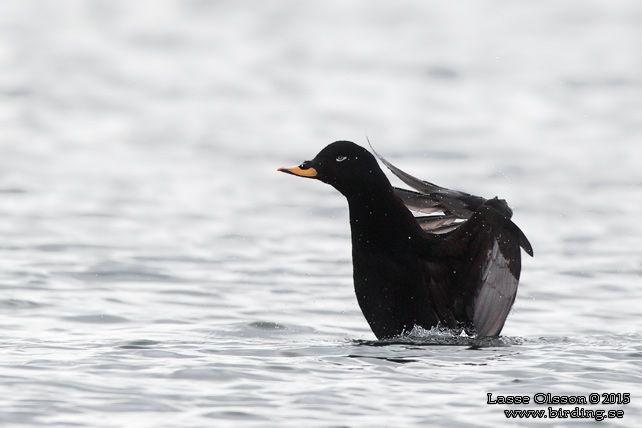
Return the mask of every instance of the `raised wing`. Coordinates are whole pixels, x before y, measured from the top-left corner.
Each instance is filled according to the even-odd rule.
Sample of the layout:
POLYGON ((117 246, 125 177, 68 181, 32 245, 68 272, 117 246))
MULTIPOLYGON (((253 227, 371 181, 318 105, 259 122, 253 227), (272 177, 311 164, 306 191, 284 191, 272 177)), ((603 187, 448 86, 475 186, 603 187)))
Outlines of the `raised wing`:
POLYGON ((499 335, 514 301, 516 296, 521 267, 521 256, 520 245, 532 257, 532 249, 523 233, 514 223, 493 207, 490 202, 483 205, 461 226, 430 251, 434 253, 427 259, 428 276, 434 275, 436 264, 442 264, 460 271, 451 284, 444 284, 442 290, 437 287, 441 284, 432 284, 431 292, 435 299, 446 303, 446 308, 440 316, 446 325, 452 325, 452 319, 456 319, 460 324, 472 323, 479 337, 499 335))
MULTIPOLYGON (((464 192, 441 187, 434 184, 417 178, 403 171, 392 164, 376 152, 371 144, 370 146, 373 152, 386 167, 401 180, 417 191, 408 190, 395 187, 394 190, 408 208, 413 211, 432 215, 416 217, 418 221, 424 230, 434 233, 444 233, 452 231, 461 225, 463 221, 468 220, 480 206, 487 202, 487 199, 464 192)), ((495 208, 507 218, 512 218, 512 211, 504 200, 493 198, 495 208)))
POLYGON ((370 145, 373 152, 390 171, 416 191, 394 188, 395 192, 410 210, 428 215, 415 217, 423 229, 434 234, 445 234, 440 241, 426 238, 438 245, 427 245, 427 258, 423 261, 427 284, 440 321, 446 326, 462 326, 468 330, 473 327, 479 337, 499 335, 515 299, 521 268, 521 247, 532 257, 533 249, 523 232, 510 220, 512 212, 505 200, 494 198, 490 200, 463 192, 444 188, 412 176, 396 167, 376 152, 370 145))
POLYGON ((388 161, 376 152, 371 144, 370 146, 373 152, 386 167, 394 174, 405 183, 417 191, 416 192, 398 188, 395 188, 395 193, 402 199, 409 209, 426 213, 430 213, 441 211, 449 215, 459 219, 468 219, 487 199, 456 190, 448 189, 417 178, 403 171, 388 161))
POLYGON ((375 152, 375 153, 389 170, 405 183, 418 191, 414 192, 395 188, 395 192, 399 194, 398 190, 403 192, 402 198, 404 202, 408 201, 410 205, 417 206, 422 206, 422 200, 432 201, 443 210, 458 218, 465 219, 470 218, 476 209, 484 203, 486 199, 463 192, 444 188, 429 182, 418 179, 396 167, 375 152))

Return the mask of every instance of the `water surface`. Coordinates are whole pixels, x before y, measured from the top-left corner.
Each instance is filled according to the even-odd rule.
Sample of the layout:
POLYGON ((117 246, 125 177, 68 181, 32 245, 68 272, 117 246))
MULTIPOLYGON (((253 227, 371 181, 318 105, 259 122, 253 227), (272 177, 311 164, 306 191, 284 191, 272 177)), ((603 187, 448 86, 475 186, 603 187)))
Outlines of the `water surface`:
POLYGON ((0 6, 0 351, 1 422, 4 426, 173 427, 510 426, 566 426, 572 420, 512 420, 503 415, 506 409, 548 409, 547 405, 516 406, 487 404, 487 395, 630 393, 630 404, 580 406, 589 410, 624 410, 624 418, 603 420, 601 426, 631 426, 642 418, 642 253, 640 249, 642 206, 641 134, 642 100, 642 7, 635 1, 565 1, 548 4, 528 2, 333 2, 123 1, 3 2, 0 6), (366 133, 379 152, 402 169, 443 186, 507 199, 535 249, 535 259, 525 259, 518 299, 500 339, 482 342, 436 334, 386 342, 375 341, 353 296, 346 202, 325 184, 276 173, 276 167, 296 165, 335 139, 348 139, 366 145, 366 133))

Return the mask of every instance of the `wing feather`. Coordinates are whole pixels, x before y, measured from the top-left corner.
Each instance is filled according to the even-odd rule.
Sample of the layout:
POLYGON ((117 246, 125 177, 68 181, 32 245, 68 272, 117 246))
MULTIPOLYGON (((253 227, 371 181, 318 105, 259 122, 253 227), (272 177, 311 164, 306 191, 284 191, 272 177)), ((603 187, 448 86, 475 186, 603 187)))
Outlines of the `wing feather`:
POLYGON ((480 286, 474 301, 474 311, 473 320, 478 336, 497 336, 501 331, 510 310, 515 300, 518 284, 518 280, 511 271, 511 263, 518 263, 518 261, 507 259, 499 248, 499 241, 494 239, 492 249, 488 249, 485 262, 481 270, 480 286))
MULTIPOLYGON (((512 217, 512 211, 505 200, 497 198, 487 199, 464 192, 445 188, 414 177, 395 166, 376 152, 370 143, 372 151, 386 167, 405 183, 417 190, 415 191, 394 187, 394 191, 410 210, 426 214, 441 213, 439 220, 446 218, 454 220, 449 223, 449 227, 445 228, 437 221, 433 222, 422 216, 419 221, 424 230, 435 233, 444 233, 454 230, 463 224, 462 222, 456 223, 455 220, 460 219, 467 220, 484 204, 491 206, 502 215, 508 219, 512 217), (436 229, 431 227, 436 224, 436 229)), ((511 222, 513 232, 518 236, 519 244, 529 255, 533 257, 533 248, 521 230, 511 222)))
POLYGON ((452 272, 456 272, 455 279, 442 283, 431 281, 432 295, 439 298, 442 306, 446 301, 447 309, 442 311, 444 323, 452 327, 448 320, 456 319, 460 325, 472 325, 479 337, 499 335, 515 300, 521 268, 521 239, 527 239, 515 224, 490 204, 481 205, 474 215, 430 250, 432 254, 426 258, 427 275, 435 275, 438 271, 434 268, 437 264, 450 267, 452 272))
MULTIPOLYGON (((490 204, 486 204, 479 208, 467 224, 458 231, 465 236, 461 242, 467 246, 466 252, 471 255, 470 262, 464 271, 462 287, 469 288, 467 295, 473 298, 466 303, 468 313, 472 312, 472 320, 479 337, 499 335, 516 297, 521 267, 520 237, 524 235, 518 227, 490 204)), ((463 237, 453 236, 454 240, 463 237)))
MULTIPOLYGON (((371 145, 373 152, 386 167, 401 180, 416 191, 394 188, 395 193, 410 210, 429 215, 416 217, 421 227, 432 234, 445 234, 438 245, 430 245, 429 256, 425 259, 424 267, 434 306, 443 325, 452 327, 458 325, 468 329, 473 326, 479 337, 499 335, 516 297, 521 267, 521 254, 520 247, 533 257, 532 246, 522 231, 511 221, 512 211, 505 200, 496 198, 490 200, 464 192, 448 189, 414 177, 398 168, 377 153, 371 145)), ((434 238, 429 238, 434 244, 434 238)))
POLYGON ((417 178, 407 173, 395 166, 377 153, 371 145, 370 146, 374 153, 387 168, 402 181, 418 192, 413 192, 402 189, 395 188, 395 193, 404 200, 418 206, 423 203, 429 206, 432 204, 436 207, 448 214, 464 219, 470 218, 477 208, 487 201, 486 199, 478 196, 455 190, 448 189, 417 178))

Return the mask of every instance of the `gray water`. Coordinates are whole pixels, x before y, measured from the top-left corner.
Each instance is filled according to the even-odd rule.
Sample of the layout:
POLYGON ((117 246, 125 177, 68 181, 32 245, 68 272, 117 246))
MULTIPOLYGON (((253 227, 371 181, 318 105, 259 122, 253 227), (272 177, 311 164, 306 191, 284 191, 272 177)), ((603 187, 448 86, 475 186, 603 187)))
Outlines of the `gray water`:
POLYGON ((594 426, 594 419, 507 419, 504 409, 573 409, 577 406, 487 404, 487 394, 588 396, 592 393, 629 393, 630 404, 581 404, 584 410, 623 410, 623 418, 604 419, 599 426, 632 426, 642 421, 642 225, 642 5, 636 1, 395 1, 188 1, 2 1, 0 5, 0 421, 3 426, 171 427, 594 426), (276 167, 297 165, 334 140, 347 139, 366 145, 366 134, 380 153, 407 172, 444 186, 507 199, 535 249, 535 259, 525 257, 519 294, 501 339, 480 342, 432 333, 390 342, 377 342, 359 311, 352 288, 347 206, 341 195, 321 183, 276 173, 276 167))

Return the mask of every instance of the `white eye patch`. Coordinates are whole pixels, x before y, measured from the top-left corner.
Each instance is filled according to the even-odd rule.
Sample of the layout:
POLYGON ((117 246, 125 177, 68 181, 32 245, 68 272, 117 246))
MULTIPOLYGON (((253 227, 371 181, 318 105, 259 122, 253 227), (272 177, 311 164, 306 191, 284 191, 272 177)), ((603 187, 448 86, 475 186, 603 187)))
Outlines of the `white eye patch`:
POLYGON ((345 156, 344 156, 341 155, 337 156, 336 160, 337 162, 341 162, 347 159, 347 157, 345 156))

